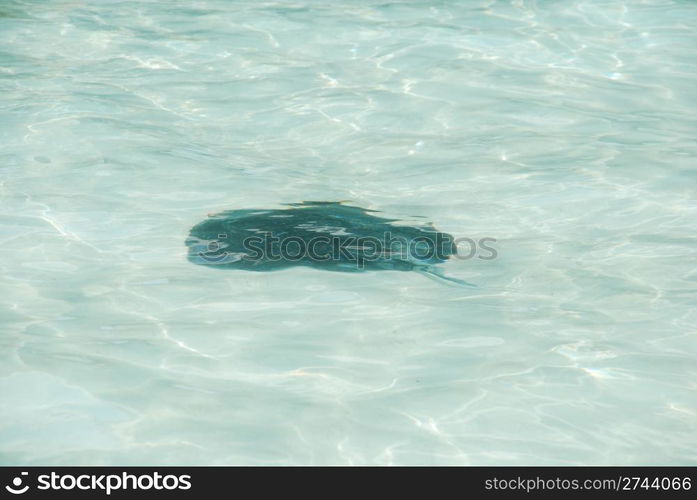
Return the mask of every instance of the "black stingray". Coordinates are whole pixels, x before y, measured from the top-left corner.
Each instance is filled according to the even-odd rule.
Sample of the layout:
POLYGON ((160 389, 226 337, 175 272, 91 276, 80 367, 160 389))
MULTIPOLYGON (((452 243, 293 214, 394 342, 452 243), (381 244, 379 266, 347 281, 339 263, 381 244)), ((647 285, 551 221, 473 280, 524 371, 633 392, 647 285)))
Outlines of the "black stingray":
POLYGON ((434 266, 457 254, 455 241, 451 235, 438 231, 432 225, 412 226, 401 224, 396 220, 375 216, 373 211, 336 202, 302 202, 283 209, 254 209, 232 210, 213 215, 192 228, 186 242, 189 260, 194 263, 224 269, 234 269, 252 271, 269 271, 300 265, 335 271, 356 272, 367 270, 387 270, 416 271, 463 285, 470 283, 445 276, 434 266))

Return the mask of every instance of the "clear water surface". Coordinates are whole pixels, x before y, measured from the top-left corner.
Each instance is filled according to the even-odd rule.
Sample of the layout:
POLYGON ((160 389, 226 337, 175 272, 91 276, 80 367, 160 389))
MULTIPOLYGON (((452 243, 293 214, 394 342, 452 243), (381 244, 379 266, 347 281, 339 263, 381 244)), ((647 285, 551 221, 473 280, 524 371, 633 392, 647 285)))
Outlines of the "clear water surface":
POLYGON ((0 462, 9 464, 697 464, 697 51, 697 3, 685 0, 457 1, 225 1, 7 0, 0 7, 0 462), (226 272, 188 263, 184 241, 190 228, 211 212, 240 208, 272 208, 304 200, 345 200, 398 218, 429 221, 455 237, 496 238, 497 259, 454 260, 441 266, 446 274, 479 284, 477 289, 448 286, 412 272, 332 273, 301 267, 272 273, 226 272))

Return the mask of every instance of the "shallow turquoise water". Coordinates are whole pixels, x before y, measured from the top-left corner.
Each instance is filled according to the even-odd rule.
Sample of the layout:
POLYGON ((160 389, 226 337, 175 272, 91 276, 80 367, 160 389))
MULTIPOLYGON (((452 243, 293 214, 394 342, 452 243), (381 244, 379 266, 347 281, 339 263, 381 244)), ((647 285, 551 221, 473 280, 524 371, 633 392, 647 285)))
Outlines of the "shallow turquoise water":
POLYGON ((318 2, 39 0, 3 2, 0 14, 0 461, 11 464, 697 464, 697 164, 697 3, 686 1, 344 1, 329 5, 318 2), (303 200, 346 200, 402 219, 418 215, 457 237, 496 238, 497 260, 456 260, 440 266, 449 275, 477 283, 477 290, 448 286, 411 272, 344 274, 299 268, 271 273, 225 272, 189 264, 183 239, 206 213, 233 208, 273 208, 303 200))

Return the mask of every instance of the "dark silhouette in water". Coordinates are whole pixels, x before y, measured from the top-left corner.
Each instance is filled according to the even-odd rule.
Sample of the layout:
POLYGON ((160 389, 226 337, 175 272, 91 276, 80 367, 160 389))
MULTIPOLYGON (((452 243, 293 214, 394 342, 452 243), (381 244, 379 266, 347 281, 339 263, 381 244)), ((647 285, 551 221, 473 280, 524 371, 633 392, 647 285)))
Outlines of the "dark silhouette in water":
POLYGON ((373 211, 336 202, 305 202, 290 205, 291 208, 262 210, 256 209, 232 210, 213 215, 192 228, 186 242, 189 249, 188 258, 193 263, 221 268, 254 271, 269 271, 300 265, 335 271, 358 272, 365 270, 388 270, 415 271, 463 285, 472 285, 463 281, 443 276, 434 264, 442 263, 457 252, 453 237, 430 226, 417 227, 395 224, 396 220, 371 215, 373 211))

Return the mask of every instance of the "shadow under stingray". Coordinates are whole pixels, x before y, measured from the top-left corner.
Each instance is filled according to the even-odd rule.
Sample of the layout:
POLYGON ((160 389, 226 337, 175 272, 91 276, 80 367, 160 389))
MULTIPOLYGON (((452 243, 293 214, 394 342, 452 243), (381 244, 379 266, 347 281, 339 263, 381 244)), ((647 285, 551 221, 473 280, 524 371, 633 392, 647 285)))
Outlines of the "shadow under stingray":
POLYGON ((374 211, 337 202, 312 202, 306 201, 281 209, 246 209, 225 211, 211 216, 191 229, 186 242, 189 260, 196 264, 219 268, 253 271, 271 271, 299 265, 338 272, 359 272, 367 270, 387 270, 414 271, 459 285, 475 286, 464 281, 443 275, 436 265, 457 254, 456 244, 452 236, 437 230, 432 225, 412 226, 401 224, 396 220, 376 216, 374 211))

